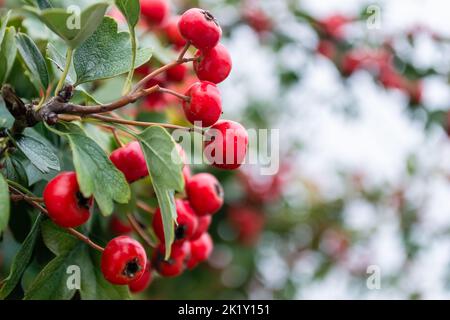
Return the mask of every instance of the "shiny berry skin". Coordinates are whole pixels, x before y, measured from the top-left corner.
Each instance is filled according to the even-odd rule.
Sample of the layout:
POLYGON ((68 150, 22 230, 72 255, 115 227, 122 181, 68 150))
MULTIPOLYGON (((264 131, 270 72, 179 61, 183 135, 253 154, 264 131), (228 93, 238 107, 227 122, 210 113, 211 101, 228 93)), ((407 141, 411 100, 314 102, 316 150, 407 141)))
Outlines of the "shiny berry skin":
POLYGON ((101 270, 106 280, 113 284, 120 285, 126 285, 139 278, 143 275, 147 261, 146 252, 140 243, 133 239, 127 236, 120 236, 111 240, 104 249, 101 260, 101 270))
POLYGON ((232 67, 232 62, 231 57, 227 49, 222 44, 218 44, 217 46, 205 52, 199 51, 197 52, 196 56, 199 59, 194 61, 194 69, 198 78, 204 81, 208 81, 217 84, 225 80, 229 75, 231 71, 232 67))
POLYGON ((165 247, 162 243, 156 248, 153 254, 152 263, 155 269, 161 276, 168 277, 174 277, 180 275, 185 269, 186 263, 190 256, 190 246, 189 242, 184 242, 180 244, 176 244, 172 245, 171 251, 171 255, 167 261, 165 259, 165 247))
POLYGON ((246 156, 248 145, 248 134, 243 126, 236 122, 228 120, 220 120, 208 130, 205 135, 206 139, 204 153, 209 162, 214 166, 221 169, 232 170, 239 168, 244 161, 246 156))
POLYGON ((147 23, 154 26, 158 26, 165 22, 170 14, 170 8, 169 4, 167 0, 140 0, 141 9, 141 13, 147 23))
POLYGON ((224 195, 223 189, 218 180, 212 175, 208 173, 200 173, 192 176, 187 185, 186 189, 190 203, 195 212, 200 216, 207 215, 211 215, 217 212, 221 207, 223 205, 224 195))
POLYGON ((198 49, 206 51, 215 47, 218 43, 222 35, 222 31, 214 16, 208 11, 196 8, 193 8, 186 11, 181 17, 178 24, 179 30, 181 34, 186 40, 191 42, 192 45, 198 49))
POLYGON ((188 69, 186 65, 184 64, 180 64, 168 69, 166 72, 166 80, 172 82, 182 82, 186 76, 188 69))
POLYGON ((128 284, 129 288, 132 293, 139 293, 144 291, 148 288, 151 283, 152 279, 152 272, 151 265, 150 261, 147 261, 147 263, 144 272, 141 277, 135 280, 134 280, 128 284))
MULTIPOLYGON (((175 237, 175 242, 181 242, 191 238, 195 232, 197 228, 197 220, 194 212, 190 205, 187 201, 180 200, 176 200, 177 222, 174 233, 175 237)), ((158 208, 155 213, 153 218, 152 225, 156 235, 163 244, 165 242, 164 233, 162 217, 160 209, 158 208)))
POLYGON ((190 86, 185 95, 191 99, 183 102, 183 109, 187 119, 193 124, 198 124, 204 127, 209 127, 215 124, 219 119, 222 113, 222 105, 220 93, 216 85, 210 82, 204 81, 200 82, 197 82, 190 86))
POLYGON ((170 18, 167 23, 163 26, 163 31, 168 41, 176 47, 174 48, 181 48, 185 46, 186 42, 186 41, 181 34, 178 27, 178 23, 180 19, 180 16, 176 16, 171 18, 170 18))
POLYGON ((145 177, 149 174, 146 163, 144 155, 140 146, 139 142, 134 141, 112 152, 110 156, 110 159, 115 166, 122 172, 129 183, 131 183, 145 177))
POLYGON ((68 228, 74 228, 84 224, 90 218, 90 209, 93 204, 93 199, 87 199, 83 197, 80 191, 75 172, 62 172, 50 181, 45 188, 43 194, 44 202, 48 212, 49 217, 53 220, 54 223, 61 227, 68 228))
POLYGON ((110 228, 112 232, 116 235, 123 235, 131 233, 133 230, 131 226, 127 223, 124 222, 116 216, 113 216, 110 221, 110 228))
POLYGON ((190 257, 187 263, 187 268, 192 269, 199 264, 207 260, 211 254, 213 249, 213 242, 210 235, 207 233, 203 233, 199 239, 190 242, 190 257))
POLYGON ((208 229, 210 225, 212 220, 212 216, 210 215, 205 215, 201 216, 197 216, 197 227, 194 234, 192 236, 190 240, 192 241, 196 240, 201 237, 203 233, 205 233, 208 229))

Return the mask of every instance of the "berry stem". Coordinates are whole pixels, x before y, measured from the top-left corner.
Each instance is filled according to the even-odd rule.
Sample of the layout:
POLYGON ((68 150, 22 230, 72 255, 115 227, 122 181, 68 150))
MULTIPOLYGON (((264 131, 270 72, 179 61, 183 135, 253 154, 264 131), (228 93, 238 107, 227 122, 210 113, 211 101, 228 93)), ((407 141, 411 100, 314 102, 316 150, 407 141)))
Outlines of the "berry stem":
POLYGON ((99 120, 105 122, 115 123, 128 125, 135 126, 145 127, 158 126, 171 129, 179 129, 191 131, 193 129, 187 127, 170 124, 151 122, 143 122, 123 119, 110 117, 101 115, 90 115, 86 118, 89 119, 94 119, 99 120))
POLYGON ((127 214, 127 218, 130 224, 133 229, 144 241, 149 247, 154 248, 156 247, 156 244, 151 241, 151 240, 146 233, 141 227, 139 223, 134 216, 135 215, 129 214, 127 214))
POLYGON ((184 101, 190 101, 190 97, 179 93, 175 91, 165 88, 160 87, 158 90, 159 92, 163 93, 170 94, 184 101))
POLYGON ((154 214, 156 210, 145 203, 145 202, 138 200, 137 203, 137 207, 146 212, 152 214, 154 214))
POLYGON ((189 49, 191 45, 191 42, 189 41, 187 41, 185 45, 182 50, 181 50, 179 55, 177 61, 182 63, 183 60, 185 55, 189 49))

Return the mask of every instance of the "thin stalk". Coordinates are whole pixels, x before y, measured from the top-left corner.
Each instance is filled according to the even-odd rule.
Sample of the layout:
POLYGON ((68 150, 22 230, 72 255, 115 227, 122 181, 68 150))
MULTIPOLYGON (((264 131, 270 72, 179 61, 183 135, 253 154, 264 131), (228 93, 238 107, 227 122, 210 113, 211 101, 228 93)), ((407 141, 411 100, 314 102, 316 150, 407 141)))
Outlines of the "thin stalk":
POLYGON ((127 214, 127 217, 130 224, 133 229, 144 241, 147 245, 153 248, 156 246, 155 243, 153 243, 146 233, 141 227, 139 223, 134 216, 135 215, 130 214, 127 214))
POLYGON ((125 83, 123 91, 123 95, 125 95, 129 93, 131 89, 132 81, 134 73, 135 66, 136 60, 137 45, 135 32, 134 28, 130 25, 129 28, 131 40, 132 57, 131 68, 128 74, 128 76, 125 83))
POLYGON ((55 95, 57 95, 61 90, 62 89, 70 69, 71 64, 72 60, 73 53, 73 49, 69 47, 67 50, 66 57, 66 63, 61 77, 59 81, 55 90, 55 95))

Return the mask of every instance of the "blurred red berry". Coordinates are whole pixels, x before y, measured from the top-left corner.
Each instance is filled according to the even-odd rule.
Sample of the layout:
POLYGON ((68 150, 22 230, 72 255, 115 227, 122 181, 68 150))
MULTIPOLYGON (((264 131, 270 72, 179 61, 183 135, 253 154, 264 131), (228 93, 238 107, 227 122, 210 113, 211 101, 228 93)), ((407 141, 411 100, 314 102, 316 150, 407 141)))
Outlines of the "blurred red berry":
POLYGON ((328 17, 317 22, 321 30, 325 36, 339 40, 343 39, 344 35, 344 26, 351 22, 353 19, 349 17, 338 14, 336 14, 328 17))
POLYGON ((213 242, 211 236, 207 233, 203 233, 198 239, 190 242, 190 257, 187 263, 187 268, 192 269, 199 264, 207 260, 211 254, 213 249, 213 242))
POLYGON ((127 223, 123 222, 121 219, 114 215, 111 219, 110 222, 110 228, 112 232, 116 235, 125 235, 131 233, 133 230, 131 226, 127 223))
POLYGON ((197 226, 196 230, 194 234, 191 238, 191 241, 197 240, 203 234, 207 231, 210 225, 212 220, 212 216, 210 215, 197 216, 197 226))
POLYGON ((223 200, 224 194, 223 189, 218 180, 212 175, 208 173, 200 173, 191 177, 186 187, 187 194, 191 205, 197 215, 201 216, 206 215, 211 215, 217 212, 223 204, 223 200))
POLYGON ((180 16, 174 16, 169 19, 162 29, 168 41, 176 47, 174 48, 181 48, 185 46, 186 42, 186 41, 181 34, 179 30, 178 25, 180 18, 180 16))
POLYGON ((111 162, 122 172, 129 183, 131 183, 141 179, 145 177, 149 174, 145 158, 140 145, 138 141, 134 141, 122 147, 117 149, 111 153, 110 158, 111 162))
POLYGON ((243 126, 236 122, 228 120, 220 120, 208 130, 205 134, 206 139, 204 151, 206 157, 211 164, 216 167, 221 169, 232 170, 239 168, 244 161, 246 156, 248 145, 248 134, 243 126))
POLYGON ((265 214, 253 208, 245 206, 236 206, 230 208, 227 214, 228 220, 233 229, 236 231, 239 240, 242 244, 247 246, 251 246, 255 245, 258 241, 263 230, 265 225, 265 214))
POLYGON ((170 8, 168 0, 140 0, 141 10, 141 14, 149 25, 154 26, 158 26, 165 22, 165 20, 169 17, 170 13, 170 8))
POLYGON ((188 67, 184 64, 179 64, 170 68, 166 71, 166 77, 167 81, 176 82, 182 82, 184 79, 188 71, 188 67))

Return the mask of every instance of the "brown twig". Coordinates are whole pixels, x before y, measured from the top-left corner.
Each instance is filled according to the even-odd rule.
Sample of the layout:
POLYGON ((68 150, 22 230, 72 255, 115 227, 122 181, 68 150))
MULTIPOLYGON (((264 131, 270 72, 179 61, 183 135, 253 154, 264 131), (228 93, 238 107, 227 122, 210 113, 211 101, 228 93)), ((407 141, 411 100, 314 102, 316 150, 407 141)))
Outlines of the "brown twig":
POLYGON ((150 214, 154 214, 156 210, 156 209, 151 207, 144 202, 140 200, 138 200, 137 203, 137 207, 142 210, 150 214))
POLYGON ((90 115, 85 118, 89 119, 89 118, 98 120, 106 122, 122 124, 134 126, 147 127, 156 126, 160 126, 165 128, 174 129, 181 129, 191 131, 193 131, 193 128, 186 127, 177 125, 163 123, 149 122, 143 122, 123 119, 119 119, 111 117, 100 115, 90 115))
POLYGON ((11 194, 10 197, 12 201, 16 202, 20 201, 27 200, 33 201, 41 203, 44 202, 43 198, 35 197, 31 197, 26 195, 18 194, 11 194))
POLYGON ((127 214, 127 218, 130 224, 133 229, 144 241, 147 245, 153 248, 157 245, 151 241, 151 240, 146 233, 141 227, 139 223, 134 216, 135 215, 129 214, 127 214))
POLYGON ((172 90, 165 88, 160 87, 158 90, 158 92, 169 94, 170 94, 184 101, 189 101, 192 99, 188 96, 184 95, 172 90))
MULTIPOLYGON (((78 231, 72 228, 65 228, 66 231, 87 244, 92 247, 92 248, 101 252, 103 252, 104 248, 95 243, 86 236, 81 233, 78 231)), ((27 201, 30 205, 39 210, 43 213, 48 216, 49 214, 47 210, 42 205, 35 201, 29 198, 33 198, 35 197, 30 197, 26 195, 12 186, 10 186, 10 189, 18 195, 23 197, 23 200, 27 201)))

